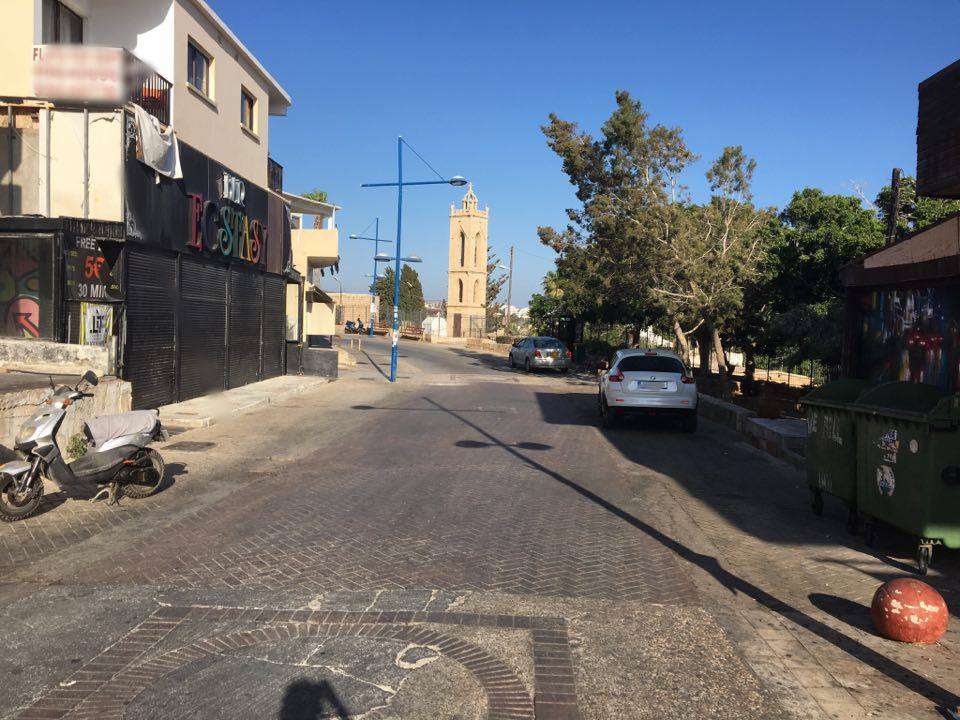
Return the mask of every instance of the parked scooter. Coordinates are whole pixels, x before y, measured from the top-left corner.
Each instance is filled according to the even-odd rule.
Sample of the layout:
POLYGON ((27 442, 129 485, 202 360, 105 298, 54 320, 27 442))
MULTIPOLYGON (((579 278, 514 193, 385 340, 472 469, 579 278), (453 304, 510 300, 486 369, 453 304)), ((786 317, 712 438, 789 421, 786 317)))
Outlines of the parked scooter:
POLYGON ((89 448, 86 454, 69 464, 65 463, 57 439, 57 434, 71 404, 94 395, 80 389, 98 385, 99 379, 92 371, 87 371, 74 389, 65 385, 54 389, 53 393, 21 427, 15 442, 15 448, 25 459, 0 465, 0 520, 8 522, 27 518, 38 509, 43 495, 43 478, 51 479, 68 497, 91 497, 91 502, 106 497, 109 505, 118 503, 121 497, 144 498, 154 493, 164 482, 165 465, 160 453, 149 447, 150 442, 168 439, 156 411, 135 411, 88 420, 83 429, 89 448))

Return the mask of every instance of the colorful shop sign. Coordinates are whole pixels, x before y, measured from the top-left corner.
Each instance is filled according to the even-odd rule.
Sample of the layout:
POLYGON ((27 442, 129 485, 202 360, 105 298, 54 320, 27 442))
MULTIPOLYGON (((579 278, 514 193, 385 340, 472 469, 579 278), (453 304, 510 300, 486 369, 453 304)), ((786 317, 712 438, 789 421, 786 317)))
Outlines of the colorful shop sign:
POLYGON ((71 300, 109 302, 123 301, 122 266, 119 247, 108 241, 102 242, 92 237, 73 236, 65 242, 65 280, 67 297, 71 300), (109 247, 112 252, 104 253, 104 247, 109 247))
POLYGON ((266 240, 266 228, 261 220, 249 218, 245 207, 246 187, 244 181, 224 171, 218 181, 219 201, 206 201, 202 194, 192 193, 188 195, 189 202, 188 211, 189 233, 187 246, 199 251, 206 251, 256 264, 260 263, 266 240))

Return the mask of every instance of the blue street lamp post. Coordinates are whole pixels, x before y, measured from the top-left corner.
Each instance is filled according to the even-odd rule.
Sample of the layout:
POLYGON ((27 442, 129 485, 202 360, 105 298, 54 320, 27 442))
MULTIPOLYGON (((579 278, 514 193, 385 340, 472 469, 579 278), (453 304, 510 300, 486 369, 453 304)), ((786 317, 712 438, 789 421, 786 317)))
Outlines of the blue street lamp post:
POLYGON ((398 191, 396 241, 394 263, 395 267, 391 359, 390 382, 395 382, 398 356, 400 283, 401 261, 418 262, 420 258, 401 258, 401 238, 403 190, 404 186, 449 184, 455 186, 464 186, 468 181, 461 176, 455 176, 449 179, 442 179, 434 181, 425 181, 403 182, 402 150, 404 143, 402 136, 398 136, 398 180, 394 183, 364 183, 360 187, 396 187, 398 191))
POLYGON ((373 278, 370 286, 371 300, 371 316, 370 325, 368 331, 369 336, 374 336, 375 314, 375 301, 376 283, 379 278, 377 272, 377 255, 379 255, 379 242, 393 242, 389 240, 379 238, 379 216, 375 220, 375 236, 372 238, 354 234, 349 235, 349 239, 360 239, 373 241, 375 242, 373 278))

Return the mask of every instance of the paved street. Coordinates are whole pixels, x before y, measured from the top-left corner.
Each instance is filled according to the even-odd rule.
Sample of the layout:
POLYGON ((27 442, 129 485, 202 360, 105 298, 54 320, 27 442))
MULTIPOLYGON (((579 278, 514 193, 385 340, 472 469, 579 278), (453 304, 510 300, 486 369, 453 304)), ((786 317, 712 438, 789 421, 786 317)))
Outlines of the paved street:
MULTIPOLYGON (((155 497, 110 508, 50 498, 35 519, 0 527, 0 619, 6 651, 0 658, 0 717, 35 718, 539 718, 936 718, 936 708, 960 704, 960 630, 955 619, 942 643, 929 647, 900 646, 873 635, 866 606, 880 581, 910 572, 905 540, 887 536, 873 553, 845 532, 841 508, 830 505, 822 519, 810 514, 800 476, 720 427, 704 422, 696 435, 644 423, 605 432, 597 428, 592 378, 511 372, 503 359, 459 348, 402 343, 399 384, 388 385, 389 347, 383 339, 363 339, 355 367, 327 386, 215 425, 174 435, 163 449, 172 483, 155 497)), ((956 557, 941 551, 929 576, 957 613, 956 557)))

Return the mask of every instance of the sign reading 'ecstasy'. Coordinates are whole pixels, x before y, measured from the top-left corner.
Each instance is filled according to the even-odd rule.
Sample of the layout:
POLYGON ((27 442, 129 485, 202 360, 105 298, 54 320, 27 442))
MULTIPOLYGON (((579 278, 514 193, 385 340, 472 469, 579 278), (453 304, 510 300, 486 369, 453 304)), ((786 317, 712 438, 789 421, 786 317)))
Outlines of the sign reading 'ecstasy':
POLYGON ((187 246, 201 251, 206 250, 259 265, 266 240, 266 229, 260 220, 249 218, 245 209, 246 187, 243 181, 225 171, 218 180, 219 201, 206 201, 201 194, 190 194, 189 217, 190 230, 187 246))

